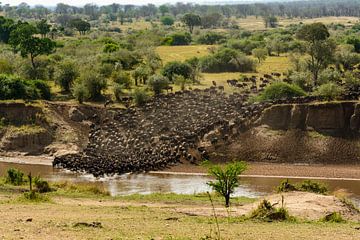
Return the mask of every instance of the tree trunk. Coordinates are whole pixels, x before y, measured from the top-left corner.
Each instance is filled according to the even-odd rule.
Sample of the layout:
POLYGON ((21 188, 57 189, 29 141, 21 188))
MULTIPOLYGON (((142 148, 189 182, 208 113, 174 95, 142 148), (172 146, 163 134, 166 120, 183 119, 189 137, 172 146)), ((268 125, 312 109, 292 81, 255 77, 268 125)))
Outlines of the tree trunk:
POLYGON ((226 194, 225 197, 225 206, 226 208, 230 207, 230 194, 226 194))

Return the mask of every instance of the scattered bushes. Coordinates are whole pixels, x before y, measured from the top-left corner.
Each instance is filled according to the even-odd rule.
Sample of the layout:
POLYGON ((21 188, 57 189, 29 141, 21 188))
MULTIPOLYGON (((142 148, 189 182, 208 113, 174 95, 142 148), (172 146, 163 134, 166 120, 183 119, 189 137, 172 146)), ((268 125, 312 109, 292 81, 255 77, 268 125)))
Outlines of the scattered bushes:
POLYGON ((313 94, 316 96, 320 96, 326 100, 331 101, 329 100, 333 100, 337 98, 344 93, 344 89, 340 86, 334 83, 327 83, 320 86, 315 90, 313 94))
POLYGON ((218 44, 224 41, 227 38, 224 35, 224 34, 213 32, 207 32, 199 36, 199 38, 197 40, 198 43, 201 44, 211 45, 218 44))
POLYGON ((24 178, 24 173, 17 169, 11 168, 7 170, 6 183, 13 184, 11 185, 19 186, 26 182, 24 178))
POLYGON ((299 86, 282 82, 275 82, 265 88, 263 92, 258 96, 258 100, 261 101, 267 101, 285 99, 296 97, 304 96, 306 95, 305 91, 300 88, 299 86))

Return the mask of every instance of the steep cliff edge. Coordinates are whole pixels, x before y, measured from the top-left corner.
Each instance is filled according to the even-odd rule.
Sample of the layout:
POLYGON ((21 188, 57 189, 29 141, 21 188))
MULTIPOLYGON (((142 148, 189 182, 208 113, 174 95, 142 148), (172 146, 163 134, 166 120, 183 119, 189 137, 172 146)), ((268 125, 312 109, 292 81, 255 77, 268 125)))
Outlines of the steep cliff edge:
POLYGON ((303 104, 294 104, 274 105, 264 110, 261 116, 253 128, 241 134, 228 145, 219 146, 212 155, 212 159, 223 158, 228 160, 234 158, 249 161, 283 162, 290 163, 360 163, 360 134, 359 130, 360 122, 360 103, 353 101, 349 102, 335 102, 303 104))

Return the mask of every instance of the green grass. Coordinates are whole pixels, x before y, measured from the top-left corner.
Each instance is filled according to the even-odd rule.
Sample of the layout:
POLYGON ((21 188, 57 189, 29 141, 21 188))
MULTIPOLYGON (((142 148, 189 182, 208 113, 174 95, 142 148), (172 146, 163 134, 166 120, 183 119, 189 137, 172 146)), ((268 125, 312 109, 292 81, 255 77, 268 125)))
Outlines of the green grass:
POLYGON ((161 46, 156 48, 156 51, 159 55, 163 62, 163 64, 165 64, 171 61, 184 61, 193 57, 202 57, 207 55, 210 54, 209 49, 210 48, 217 47, 213 45, 190 45, 188 46, 161 46))

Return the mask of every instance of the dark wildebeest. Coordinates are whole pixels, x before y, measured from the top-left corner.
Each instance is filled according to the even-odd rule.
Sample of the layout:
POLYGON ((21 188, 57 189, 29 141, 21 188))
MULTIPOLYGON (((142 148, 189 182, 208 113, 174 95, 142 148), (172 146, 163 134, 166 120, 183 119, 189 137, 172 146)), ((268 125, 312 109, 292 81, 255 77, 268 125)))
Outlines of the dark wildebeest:
POLYGON ((215 86, 216 88, 217 85, 215 81, 212 81, 213 86, 215 86))

